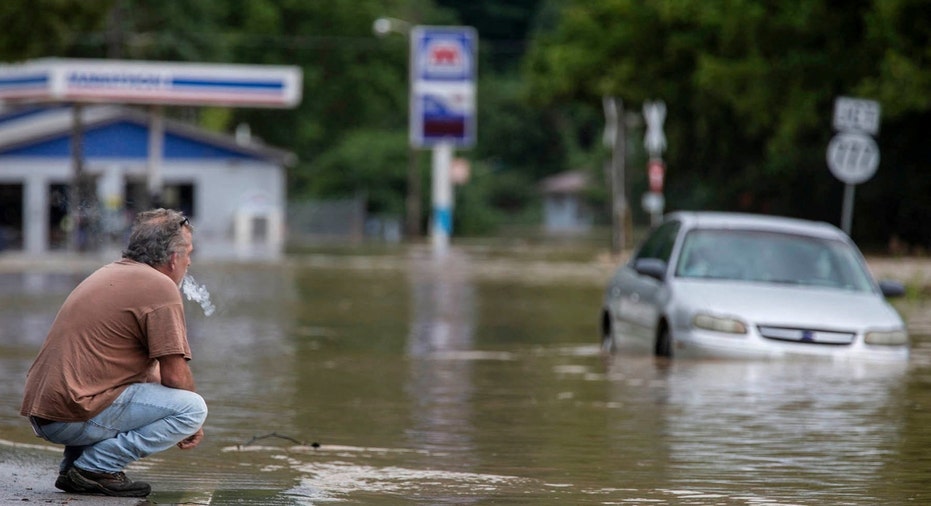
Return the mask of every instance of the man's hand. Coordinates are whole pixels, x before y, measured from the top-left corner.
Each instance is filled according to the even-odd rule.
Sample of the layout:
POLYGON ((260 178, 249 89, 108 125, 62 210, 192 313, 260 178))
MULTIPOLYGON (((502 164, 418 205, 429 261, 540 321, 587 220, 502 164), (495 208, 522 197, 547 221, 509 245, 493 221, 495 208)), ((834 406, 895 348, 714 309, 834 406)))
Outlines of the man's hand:
POLYGON ((180 449, 184 450, 194 448, 201 442, 204 437, 204 432, 201 427, 196 433, 181 441, 177 445, 180 449))

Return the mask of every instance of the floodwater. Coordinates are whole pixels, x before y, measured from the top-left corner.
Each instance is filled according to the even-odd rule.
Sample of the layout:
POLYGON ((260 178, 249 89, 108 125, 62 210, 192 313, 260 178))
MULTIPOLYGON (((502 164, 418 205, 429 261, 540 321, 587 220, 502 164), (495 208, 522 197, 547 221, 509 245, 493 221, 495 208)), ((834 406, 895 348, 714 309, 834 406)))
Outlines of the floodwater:
MULTIPOLYGON (((209 293, 214 311, 209 317, 195 301, 186 305, 196 381, 210 408, 204 444, 192 451, 170 450, 135 463, 127 473, 153 484, 153 494, 140 504, 528 504, 822 505, 926 504, 930 502, 931 450, 931 323, 925 301, 900 302, 916 343, 911 360, 904 364, 813 361, 665 361, 646 356, 601 356, 598 345, 597 315, 607 268, 597 263, 455 247, 441 260, 423 249, 412 248, 374 255, 313 254, 273 263, 233 264, 196 260, 191 272, 209 293)), ((54 467, 59 449, 35 439, 18 410, 24 376, 62 299, 91 270, 0 273, 0 400, 0 458, 8 460, 20 452, 38 452, 54 467)))

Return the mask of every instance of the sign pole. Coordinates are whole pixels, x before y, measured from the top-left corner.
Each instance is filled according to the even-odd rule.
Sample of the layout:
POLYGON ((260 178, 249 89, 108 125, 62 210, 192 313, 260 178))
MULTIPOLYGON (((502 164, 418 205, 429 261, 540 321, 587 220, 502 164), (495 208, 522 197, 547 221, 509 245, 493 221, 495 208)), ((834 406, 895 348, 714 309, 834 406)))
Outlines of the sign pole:
POLYGON ((452 231, 453 195, 451 172, 454 149, 471 147, 474 143, 476 111, 475 104, 477 34, 474 28, 449 26, 415 26, 411 32, 410 142, 413 148, 432 148, 432 204, 431 237, 435 254, 442 257, 447 251, 452 231))
POLYGON ((163 183, 161 169, 164 147, 164 111, 161 105, 151 105, 149 112, 149 126, 147 172, 147 189, 148 203, 146 207, 154 208, 163 206, 162 199, 163 183))
POLYGON ((665 169, 665 165, 662 159, 662 153, 666 147, 666 139, 663 130, 663 125, 666 114, 666 107, 663 100, 648 101, 643 104, 643 114, 647 129, 644 140, 644 145, 650 157, 648 164, 648 176, 650 187, 650 192, 644 194, 641 203, 644 210, 651 214, 651 226, 656 226, 661 222, 665 201, 662 191, 665 169))
POLYGON ((852 218, 854 203, 854 186, 870 179, 875 173, 879 164, 879 148, 871 136, 878 134, 880 119, 880 105, 876 101, 845 97, 838 97, 835 101, 833 121, 834 128, 839 132, 829 142, 826 156, 828 167, 832 174, 845 184, 844 196, 842 206, 842 230, 849 236, 852 230, 852 218))
POLYGON ((453 146, 451 142, 440 142, 435 145, 432 152, 432 180, 433 212, 431 233, 434 252, 438 254, 445 254, 448 248, 450 238, 452 231, 452 185, 450 175, 450 170, 452 162, 453 146))
POLYGON ((855 188, 855 184, 846 184, 844 194, 842 208, 842 229, 846 234, 850 235, 852 228, 852 223, 853 207, 855 188))
POLYGON ((84 190, 87 186, 85 182, 83 144, 84 146, 83 109, 82 103, 75 103, 72 107, 72 129, 71 150, 73 170, 73 180, 69 188, 68 203, 68 215, 70 219, 69 247, 71 251, 83 251, 87 241, 83 234, 84 225, 83 221, 85 213, 81 207, 86 205, 86 196, 84 190))

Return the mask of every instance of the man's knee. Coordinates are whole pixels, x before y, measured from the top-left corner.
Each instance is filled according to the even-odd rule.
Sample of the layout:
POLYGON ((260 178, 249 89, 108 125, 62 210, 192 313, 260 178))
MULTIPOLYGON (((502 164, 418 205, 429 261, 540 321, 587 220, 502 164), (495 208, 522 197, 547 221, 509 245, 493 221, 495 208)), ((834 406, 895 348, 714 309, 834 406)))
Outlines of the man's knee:
POLYGON ((190 426, 195 431, 201 427, 207 418, 208 410, 206 403, 202 396, 194 392, 188 391, 184 391, 185 401, 181 410, 179 410, 178 417, 184 420, 186 424, 190 426))

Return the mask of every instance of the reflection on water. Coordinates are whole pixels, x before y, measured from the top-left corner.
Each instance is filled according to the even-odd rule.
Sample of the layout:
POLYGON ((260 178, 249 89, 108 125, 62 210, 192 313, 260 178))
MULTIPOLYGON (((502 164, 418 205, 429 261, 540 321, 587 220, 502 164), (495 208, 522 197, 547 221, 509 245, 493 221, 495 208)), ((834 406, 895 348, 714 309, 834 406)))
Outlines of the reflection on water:
MULTIPOLYGON (((884 364, 805 362, 679 362, 672 362, 652 375, 650 383, 644 384, 642 377, 629 378, 622 372, 608 375, 614 387, 611 400, 618 405, 628 404, 632 389, 651 391, 657 403, 658 438, 662 445, 653 449, 663 452, 663 465, 669 486, 732 496, 734 489, 754 492, 756 499, 794 502, 803 494, 807 501, 839 501, 870 502, 869 485, 894 458, 902 437, 901 401, 905 369, 884 364)), ((622 360, 611 369, 616 372, 622 360)))
MULTIPOLYGON (((601 356, 595 323, 603 285, 561 275, 547 264, 453 249, 442 259, 415 248, 395 255, 345 258, 318 256, 292 258, 280 264, 198 264, 197 275, 209 289, 215 312, 209 319, 194 301, 187 310, 195 377, 211 408, 205 443, 192 452, 168 451, 134 464, 130 473, 154 484, 151 501, 160 504, 486 504, 892 504, 929 502, 925 483, 931 464, 924 455, 931 442, 931 338, 915 333, 915 350, 909 365, 819 361, 659 361, 644 355, 601 356)), ((18 408, 25 373, 65 295, 86 273, 70 274, 0 274, 0 400, 18 408)), ((49 499, 63 497, 50 489, 58 450, 36 440, 12 407, 0 417, 0 458, 28 454, 48 468, 49 499)), ((902 307, 912 328, 921 328, 926 309, 918 303, 902 307)))
POLYGON ((414 401, 411 406, 411 426, 406 432, 407 438, 413 447, 437 453, 451 450, 459 455, 447 463, 447 468, 456 469, 470 466, 473 445, 469 425, 462 422, 472 417, 470 409, 473 394, 472 365, 470 361, 457 359, 457 353, 471 351, 474 346, 474 288, 470 282, 469 257, 453 249, 444 256, 422 255, 410 257, 412 265, 408 272, 413 305, 407 347, 410 365, 410 373, 405 390, 414 401))

